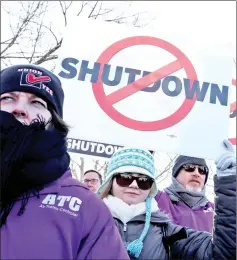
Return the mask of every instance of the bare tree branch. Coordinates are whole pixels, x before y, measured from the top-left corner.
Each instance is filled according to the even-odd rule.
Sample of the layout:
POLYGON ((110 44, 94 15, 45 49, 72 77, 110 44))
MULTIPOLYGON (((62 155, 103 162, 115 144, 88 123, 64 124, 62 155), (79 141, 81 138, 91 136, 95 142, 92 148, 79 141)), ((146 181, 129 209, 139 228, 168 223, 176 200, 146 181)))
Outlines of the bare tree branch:
POLYGON ((146 13, 144 12, 139 12, 141 13, 137 13, 132 15, 127 16, 123 16, 124 13, 122 13, 115 18, 113 19, 107 19, 104 21, 111 22, 115 22, 120 24, 125 23, 127 19, 135 17, 135 18, 143 13, 146 13))
POLYGON ((67 1, 59 1, 61 8, 64 18, 64 22, 66 27, 67 25, 67 12, 71 5, 72 5, 73 1, 69 1, 68 7, 67 4, 66 6, 67 1), (64 7, 63 5, 64 3, 64 7))
MULTIPOLYGON (((45 28, 51 33, 54 38, 56 42, 57 45, 58 43, 59 42, 57 37, 53 31, 51 27, 52 25, 52 23, 50 23, 49 26, 42 24, 42 28, 45 28)), ((34 21, 32 21, 32 24, 38 25, 38 23, 34 21)))
MULTIPOLYGON (((58 44, 46 52, 41 58, 34 62, 35 65, 39 65, 45 61, 51 54, 60 48, 62 43, 62 39, 61 39, 58 44)), ((56 55, 55 57, 57 57, 56 55)))
POLYGON ((3 59, 2 61, 6 67, 8 66, 7 61, 6 63, 3 59))
POLYGON ((84 165, 85 163, 84 158, 80 157, 80 164, 76 162, 76 161, 71 158, 70 165, 71 170, 74 178, 79 179, 79 181, 82 181, 82 177, 84 172, 84 165), (76 165, 78 169, 79 167, 79 176, 78 176, 77 172, 78 174, 77 168, 76 170, 76 165))
POLYGON ((102 16, 109 13, 113 11, 112 9, 107 9, 103 11, 105 12, 99 12, 102 10, 100 9, 97 14, 93 15, 91 15, 91 18, 97 19, 99 16, 102 16))
POLYGON ((10 14, 10 8, 7 8, 1 1, 1 9, 3 10, 8 14, 10 14))
POLYGON ((93 15, 94 14, 90 14, 89 18, 92 18, 97 19, 98 16, 103 14, 101 13, 102 7, 102 2, 100 2, 100 6, 98 12, 97 10, 97 14, 93 15))
POLYGON ((96 170, 98 169, 99 161, 98 159, 93 162, 95 162, 94 167, 95 171, 96 170))
MULTIPOLYGON (((27 59, 27 60, 32 58, 32 56, 23 56, 24 55, 25 55, 22 51, 22 56, 20 56, 21 55, 17 56, 10 55, 2 56, 0 58, 3 59, 27 59)), ((58 58, 58 55, 52 55, 48 57, 49 59, 47 60, 50 60, 58 58)), ((42 55, 38 55, 40 56, 34 56, 34 58, 42 58, 42 55)))
POLYGON ((100 173, 103 169, 103 173, 107 172, 106 171, 108 166, 108 162, 105 161, 102 166, 101 164, 100 167, 98 170, 100 173))
POLYGON ((158 179, 159 183, 160 183, 168 178, 168 172, 166 172, 166 174, 162 176, 163 178, 161 180, 160 176, 161 177, 160 175, 159 179, 156 178, 157 181, 158 179))
POLYGON ((99 1, 96 1, 96 2, 93 7, 89 15, 88 14, 88 18, 91 18, 91 16, 93 13, 99 1))
POLYGON ((89 0, 88 2, 84 1, 82 1, 81 4, 81 8, 79 12, 78 11, 77 16, 79 16, 85 7, 85 6, 89 4, 89 0))
POLYGON ((59 1, 61 8, 64 18, 65 26, 67 25, 66 11, 66 7, 65 10, 62 4, 62 1, 59 1))
MULTIPOLYGON (((128 23, 138 26, 140 19, 140 14, 145 12, 128 15, 126 15, 128 7, 124 12, 120 10, 119 14, 113 15, 118 12, 116 8, 107 7, 106 1, 78 1, 79 12, 70 7, 76 5, 76 1, 58 1, 57 5, 51 3, 50 1, 16 1, 17 7, 17 11, 7 7, 7 2, 6 7, 1 4, 5 13, 9 16, 9 32, 12 32, 12 35, 8 36, 8 39, 1 42, 1 58, 4 64, 8 64, 10 60, 25 59, 29 62, 39 65, 47 61, 51 61, 57 59, 58 56, 56 51, 61 47, 62 42, 62 38, 60 34, 53 26, 55 25, 53 20, 50 20, 55 8, 58 12, 54 17, 58 17, 59 12, 63 14, 63 23, 66 27, 68 21, 67 20, 69 13, 75 11, 74 15, 80 16, 84 12, 88 12, 88 18, 95 19, 99 17, 103 17, 105 21, 111 21, 119 23, 128 23), (48 11, 52 11, 50 15, 48 11)), ((127 7, 132 6, 132 1, 129 1, 127 7)))
MULTIPOLYGON (((40 6, 41 5, 41 1, 39 1, 36 6, 33 10, 29 9, 31 8, 31 5, 27 11, 25 18, 22 19, 21 24, 16 28, 18 28, 16 33, 8 45, 1 51, 1 55, 5 52, 11 47, 13 46, 13 45, 20 36, 29 23, 32 18, 34 17, 35 13, 40 6)), ((18 25, 20 22, 19 20, 19 22, 18 25)))
POLYGON ((94 169, 101 173, 102 169, 104 174, 105 170, 106 171, 108 163, 108 161, 103 161, 103 164, 101 164, 99 159, 95 159, 97 160, 94 160, 95 165, 94 163, 94 169))
POLYGON ((32 54, 30 60, 29 58, 29 63, 31 63, 34 57, 36 50, 37 44, 39 40, 41 34, 41 30, 43 22, 43 18, 40 24, 39 28, 37 28, 37 34, 33 48, 32 54))
POLYGON ((26 59, 26 57, 25 53, 22 49, 20 43, 18 42, 18 38, 16 41, 16 45, 17 44, 20 51, 20 53, 22 56, 22 57, 26 59))
POLYGON ((12 41, 13 37, 0 43, 1 44, 9 44, 10 41, 12 41))
POLYGON ((169 154, 166 155, 169 157, 169 161, 168 163, 163 170, 162 169, 156 177, 156 180, 160 179, 165 173, 168 174, 168 171, 172 168, 174 160, 175 161, 177 157, 176 155, 174 158, 171 158, 169 154))
POLYGON ((47 61, 54 60, 58 58, 58 55, 52 55, 48 56, 47 58, 45 58, 44 62, 47 61))

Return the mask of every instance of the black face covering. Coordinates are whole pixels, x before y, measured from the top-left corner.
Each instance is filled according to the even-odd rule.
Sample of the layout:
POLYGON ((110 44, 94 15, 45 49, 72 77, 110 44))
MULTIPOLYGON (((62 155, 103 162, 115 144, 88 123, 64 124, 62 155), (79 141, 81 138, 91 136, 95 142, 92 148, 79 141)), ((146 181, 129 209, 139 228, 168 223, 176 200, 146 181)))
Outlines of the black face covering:
POLYGON ((67 152, 66 141, 66 137, 55 129, 49 130, 45 129, 46 123, 40 119, 35 120, 29 125, 25 125, 16 120, 12 114, 0 110, 1 164, 1 192, 0 215, 0 226, 4 225, 9 214, 17 199, 21 199, 21 207, 18 213, 19 216, 24 213, 25 207, 31 194, 39 197, 39 191, 46 185, 56 180, 62 176, 69 167, 70 159, 67 152))

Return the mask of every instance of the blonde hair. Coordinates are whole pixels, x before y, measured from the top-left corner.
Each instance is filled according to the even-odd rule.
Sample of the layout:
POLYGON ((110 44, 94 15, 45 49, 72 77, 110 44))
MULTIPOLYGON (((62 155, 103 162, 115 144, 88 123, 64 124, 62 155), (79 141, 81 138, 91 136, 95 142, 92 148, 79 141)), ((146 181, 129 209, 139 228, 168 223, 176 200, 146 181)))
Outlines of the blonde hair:
POLYGON ((111 194, 112 189, 113 177, 110 181, 110 182, 104 191, 100 194, 99 195, 100 198, 102 199, 106 198, 109 194, 111 194))

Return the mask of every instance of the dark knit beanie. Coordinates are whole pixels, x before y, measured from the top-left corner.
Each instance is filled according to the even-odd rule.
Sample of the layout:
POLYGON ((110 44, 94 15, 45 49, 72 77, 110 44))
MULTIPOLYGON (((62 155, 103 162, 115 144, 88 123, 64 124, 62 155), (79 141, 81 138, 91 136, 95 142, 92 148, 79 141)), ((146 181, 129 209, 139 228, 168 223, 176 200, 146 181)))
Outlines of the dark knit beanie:
POLYGON ((64 93, 59 78, 51 72, 42 67, 29 64, 24 65, 14 65, 9 67, 2 70, 0 76, 1 80, 1 84, 0 93, 1 94, 17 91, 26 92, 33 94, 41 98, 49 104, 51 104, 55 110, 57 114, 61 117, 63 116, 63 111, 64 93))
POLYGON ((190 157, 181 155, 179 156, 178 156, 173 167, 172 172, 173 177, 177 178, 176 177, 178 176, 179 172, 184 165, 189 164, 204 166, 206 167, 208 172, 207 172, 206 176, 205 183, 207 182, 209 170, 205 160, 201 158, 190 157))

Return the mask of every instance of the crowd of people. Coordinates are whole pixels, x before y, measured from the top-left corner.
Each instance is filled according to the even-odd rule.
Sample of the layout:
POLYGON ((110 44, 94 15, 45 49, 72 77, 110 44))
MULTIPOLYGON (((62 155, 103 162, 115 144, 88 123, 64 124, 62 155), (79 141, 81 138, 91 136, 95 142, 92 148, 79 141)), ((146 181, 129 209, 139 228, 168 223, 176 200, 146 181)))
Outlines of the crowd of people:
POLYGON ((157 187, 154 158, 151 152, 134 147, 124 147, 113 154, 109 161, 104 180, 99 172, 92 169, 84 173, 82 183, 72 177, 69 165, 70 157, 67 151, 66 138, 70 129, 63 119, 63 111, 64 93, 59 78, 50 71, 36 65, 24 64, 10 66, 1 71, 1 111, 1 192, 0 215, 1 241, 1 259, 158 259, 162 260, 171 259, 217 259, 228 260, 236 258, 236 156, 232 144, 227 140, 222 140, 226 152, 216 160, 216 172, 214 179, 215 203, 208 201, 205 191, 209 170, 205 160, 181 155, 176 159, 172 171, 172 184, 160 192, 157 187))

